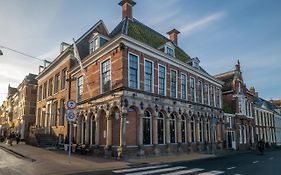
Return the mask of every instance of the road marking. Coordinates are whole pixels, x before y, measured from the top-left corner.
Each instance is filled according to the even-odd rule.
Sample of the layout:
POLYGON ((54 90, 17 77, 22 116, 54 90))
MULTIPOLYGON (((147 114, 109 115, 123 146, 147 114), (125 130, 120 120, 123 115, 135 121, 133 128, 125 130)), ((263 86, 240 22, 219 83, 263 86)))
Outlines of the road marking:
POLYGON ((271 160, 275 158, 273 157, 268 158, 271 160))
POLYGON ((174 167, 168 168, 160 169, 148 171, 139 172, 126 174, 127 175, 141 175, 152 174, 164 172, 168 171, 172 171, 187 168, 182 166, 176 166, 178 167, 174 167))
POLYGON ((136 171, 147 170, 159 168, 167 167, 169 165, 159 165, 157 166, 142 167, 138 168, 124 169, 112 171, 115 173, 124 173, 136 171))
POLYGON ((253 161, 255 162, 251 162, 254 164, 258 163, 260 161, 253 161))
POLYGON ((200 175, 215 175, 222 174, 225 172, 223 171, 211 171, 209 172, 197 174, 200 175))
POLYGON ((228 170, 235 169, 237 167, 230 167, 228 168, 226 169, 228 170))
POLYGON ((186 174, 193 173, 205 170, 203 169, 197 168, 193 168, 193 169, 178 171, 179 172, 175 172, 164 174, 161 175, 181 175, 186 174))

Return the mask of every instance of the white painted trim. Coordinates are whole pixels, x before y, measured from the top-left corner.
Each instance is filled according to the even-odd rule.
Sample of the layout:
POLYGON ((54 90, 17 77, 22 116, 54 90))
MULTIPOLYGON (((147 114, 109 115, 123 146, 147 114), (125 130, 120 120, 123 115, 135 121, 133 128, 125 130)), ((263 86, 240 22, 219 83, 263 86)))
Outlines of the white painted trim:
POLYGON ((128 36, 122 34, 121 37, 124 38, 124 44, 130 47, 140 51, 145 54, 148 55, 149 55, 162 61, 180 68, 180 69, 185 70, 190 73, 201 78, 214 84, 220 87, 222 87, 223 82, 219 80, 214 77, 202 72, 201 72, 195 68, 194 68, 186 63, 183 62, 178 60, 171 56, 161 51, 136 40, 128 36))
POLYGON ((103 74, 102 69, 102 64, 107 61, 109 61, 110 69, 110 90, 112 86, 112 63, 111 65, 112 61, 111 63, 111 57, 110 57, 105 60, 101 62, 100 63, 100 94, 103 94, 104 93, 102 89, 103 89, 102 84, 102 72, 103 74))
POLYGON ((144 58, 144 92, 145 90, 145 63, 146 61, 151 62, 152 66, 152 83, 151 81, 152 85, 152 89, 151 93, 154 93, 154 85, 155 87, 154 80, 154 61, 150 60, 146 58, 144 58))
POLYGON ((178 98, 178 74, 177 70, 170 68, 170 97, 174 98, 178 98), (172 78, 171 74, 172 76, 172 72, 173 70, 176 74, 176 97, 172 97, 172 87, 171 89, 172 84, 171 81, 172 83, 172 78))
POLYGON ((130 58, 129 56, 130 54, 136 56, 138 60, 138 67, 137 74, 138 72, 137 78, 137 82, 138 80, 137 85, 137 89, 140 89, 140 59, 139 55, 135 54, 131 52, 128 52, 127 58, 128 70, 128 87, 130 87, 130 58))

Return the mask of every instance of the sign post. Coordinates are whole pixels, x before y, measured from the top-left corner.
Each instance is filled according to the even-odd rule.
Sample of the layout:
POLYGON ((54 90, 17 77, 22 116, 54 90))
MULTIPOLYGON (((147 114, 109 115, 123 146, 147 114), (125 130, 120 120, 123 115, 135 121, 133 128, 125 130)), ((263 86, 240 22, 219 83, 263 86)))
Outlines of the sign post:
POLYGON ((67 103, 67 109, 68 107, 67 114, 67 119, 69 123, 69 145, 68 160, 70 164, 71 162, 71 156, 72 140, 72 122, 75 122, 76 118, 76 113, 75 109, 77 105, 75 101, 73 100, 69 100, 67 103))

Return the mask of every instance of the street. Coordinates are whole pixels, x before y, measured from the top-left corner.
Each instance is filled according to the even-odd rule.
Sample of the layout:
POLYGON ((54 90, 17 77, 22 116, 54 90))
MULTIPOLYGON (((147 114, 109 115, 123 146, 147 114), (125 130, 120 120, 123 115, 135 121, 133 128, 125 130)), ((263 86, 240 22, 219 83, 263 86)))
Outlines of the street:
POLYGON ((216 158, 207 159, 188 162, 179 162, 168 164, 164 164, 144 166, 135 167, 110 171, 90 172, 80 173, 80 175, 96 174, 97 175, 107 175, 112 174, 119 175, 123 174, 130 175, 144 175, 148 174, 177 175, 186 174, 209 175, 216 175, 220 174, 237 175, 281 175, 281 150, 268 152, 264 155, 258 155, 254 153, 248 153, 216 158))
POLYGON ((31 171, 29 170, 33 169, 29 166, 29 164, 31 161, 26 160, 10 153, 0 148, 0 175, 18 175, 27 174, 31 174, 31 171))

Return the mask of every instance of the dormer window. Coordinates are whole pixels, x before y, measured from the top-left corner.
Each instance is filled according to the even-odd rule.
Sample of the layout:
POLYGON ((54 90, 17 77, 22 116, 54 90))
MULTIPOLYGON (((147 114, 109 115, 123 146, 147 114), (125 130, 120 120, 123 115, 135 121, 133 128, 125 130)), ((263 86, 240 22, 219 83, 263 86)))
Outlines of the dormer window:
POLYGON ((171 56, 174 57, 174 49, 170 47, 167 46, 166 49, 166 53, 171 56))
POLYGON ((199 62, 200 64, 200 61, 198 57, 196 57, 192 59, 192 66, 195 68, 199 69, 200 67, 199 62))
POLYGON ((90 51, 89 49, 90 53, 91 53, 98 49, 99 47, 99 41, 98 43, 99 37, 96 37, 94 38, 90 41, 90 49, 89 47, 90 51))
POLYGON ((90 54, 95 51, 99 48, 103 46, 108 40, 105 36, 101 36, 100 34, 95 34, 93 38, 89 41, 89 52, 90 54))

